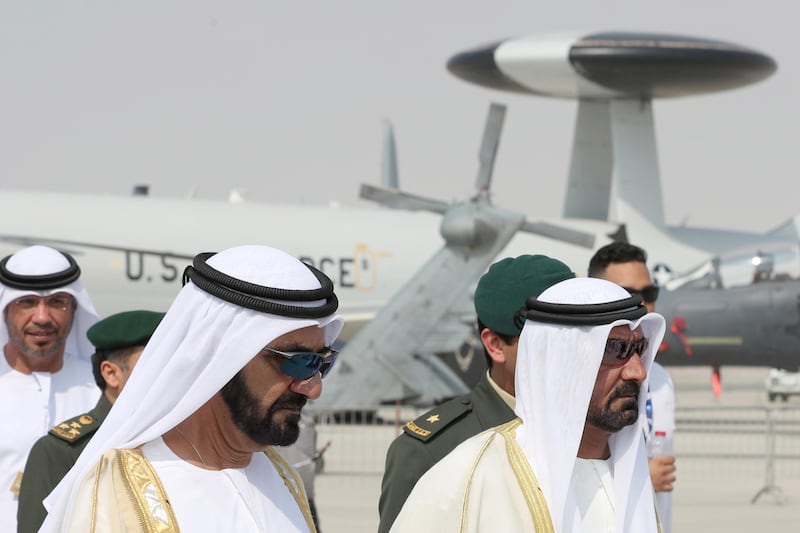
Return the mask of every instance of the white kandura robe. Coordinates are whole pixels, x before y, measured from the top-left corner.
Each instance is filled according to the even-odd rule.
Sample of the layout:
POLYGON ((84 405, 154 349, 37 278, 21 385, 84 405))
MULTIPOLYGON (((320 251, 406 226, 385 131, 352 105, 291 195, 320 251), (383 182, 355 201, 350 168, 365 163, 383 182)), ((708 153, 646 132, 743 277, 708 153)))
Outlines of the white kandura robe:
POLYGON ((572 477, 572 484, 575 488, 576 499, 584 528, 585 533, 615 533, 616 527, 616 520, 614 506, 615 489, 613 475, 610 461, 597 459, 585 459, 577 458, 572 477))
MULTIPOLYGON (((417 483, 393 525, 390 533, 477 533, 489 531, 507 531, 533 533, 537 530, 512 465, 513 461, 508 453, 508 445, 515 446, 515 442, 509 443, 492 428, 467 440, 430 469, 417 483)), ((576 487, 576 499, 586 533, 614 533, 616 528, 614 508, 614 484, 610 461, 577 459, 571 480, 576 487)))
POLYGON ((279 474, 265 454, 255 454, 247 467, 234 469, 208 470, 200 468, 180 459, 159 438, 144 445, 142 451, 157 473, 171 504, 182 533, 214 531, 248 532, 308 532, 306 521, 300 509, 279 474), (197 505, 203 501, 214 501, 214 506, 197 505))
MULTIPOLYGON (((532 515, 518 481, 507 452, 507 440, 494 427, 466 440, 428 470, 415 485, 390 529, 390 533, 462 533, 509 532, 532 533, 536 531, 532 515)), ((519 448, 514 441, 511 445, 519 448)))
POLYGON ((56 373, 40 372, 25 374, 11 368, 4 355, 0 352, 0 450, 0 531, 16 532, 16 524, 18 497, 10 491, 17 476, 23 469, 30 449, 36 440, 47 433, 56 424, 93 409, 101 392, 94 382, 90 362, 86 359, 65 352, 63 368, 56 373))

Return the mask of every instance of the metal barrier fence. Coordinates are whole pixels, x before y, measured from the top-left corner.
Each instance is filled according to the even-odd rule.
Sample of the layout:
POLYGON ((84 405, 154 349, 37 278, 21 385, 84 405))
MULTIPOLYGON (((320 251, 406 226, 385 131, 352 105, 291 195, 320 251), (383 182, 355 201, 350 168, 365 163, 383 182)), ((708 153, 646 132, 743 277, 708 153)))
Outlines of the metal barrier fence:
POLYGON ((763 477, 763 484, 753 497, 753 502, 765 495, 771 495, 780 503, 783 499, 780 480, 800 480, 800 406, 771 405, 770 406, 681 408, 676 409, 676 436, 675 440, 676 456, 681 465, 704 471, 724 479, 732 474, 747 474, 751 478, 763 477))
MULTIPOLYGON (((676 409, 676 423, 675 453, 680 462, 690 464, 692 468, 706 468, 716 473, 734 469, 748 469, 751 475, 764 474, 765 485, 773 485, 776 479, 800 479, 800 406, 775 405, 746 407, 680 407, 676 409)), ((397 413, 388 409, 383 411, 368 411, 351 419, 359 422, 338 423, 332 414, 318 413, 318 440, 321 445, 332 443, 325 455, 325 470, 334 473, 382 474, 386 450, 395 436, 399 434, 403 423, 424 411, 407 409, 397 413)))
POLYGON ((342 422, 341 417, 323 412, 317 412, 317 437, 319 447, 331 443, 324 455, 324 470, 329 473, 342 474, 366 474, 383 475, 386 452, 391 442, 401 431, 406 421, 414 418, 427 410, 404 408, 400 411, 385 409, 352 413, 342 422))
MULTIPOLYGON (((733 533, 765 529, 771 533, 797 531, 797 517, 800 516, 800 401, 771 406, 724 407, 719 405, 700 407, 709 400, 706 398, 692 398, 693 392, 681 390, 682 401, 696 401, 693 407, 678 407, 675 446, 679 478, 674 493, 673 530, 681 533, 727 531, 733 533)), ((339 417, 317 412, 319 447, 332 442, 325 453, 323 475, 316 477, 318 507, 324 533, 374 533, 378 524, 377 506, 387 447, 400 431, 403 423, 423 413, 422 410, 380 410, 376 418, 374 411, 362 413, 358 419, 339 424, 339 417)), ((752 389, 735 397, 729 394, 724 401, 764 401, 763 390, 752 389)), ((707 395, 705 387, 693 396, 707 395)))

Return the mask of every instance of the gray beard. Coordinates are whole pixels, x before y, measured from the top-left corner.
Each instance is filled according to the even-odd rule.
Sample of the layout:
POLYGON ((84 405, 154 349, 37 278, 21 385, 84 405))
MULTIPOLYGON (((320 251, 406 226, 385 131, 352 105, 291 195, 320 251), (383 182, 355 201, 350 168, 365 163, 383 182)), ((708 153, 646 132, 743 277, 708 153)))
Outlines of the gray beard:
POLYGON ((632 382, 626 382, 616 388, 605 405, 599 408, 591 405, 587 414, 586 422, 602 430, 616 433, 625 427, 634 423, 638 420, 638 397, 640 389, 639 384, 632 382), (636 396, 632 399, 626 400, 620 409, 612 409, 611 403, 618 398, 624 396, 628 396, 634 392, 636 396))

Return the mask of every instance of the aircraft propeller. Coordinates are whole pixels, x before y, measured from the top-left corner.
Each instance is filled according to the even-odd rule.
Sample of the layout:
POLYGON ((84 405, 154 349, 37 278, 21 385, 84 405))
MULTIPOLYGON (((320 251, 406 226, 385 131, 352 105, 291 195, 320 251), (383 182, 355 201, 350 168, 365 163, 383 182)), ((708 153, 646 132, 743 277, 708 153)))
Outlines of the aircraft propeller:
MULTIPOLYGON (((479 169, 475 185, 475 193, 469 201, 454 204, 402 191, 392 187, 361 184, 360 197, 389 207, 415 211, 419 210, 437 213, 443 216, 440 231, 447 242, 462 247, 472 248, 493 237, 480 216, 485 209, 499 209, 491 205, 490 190, 494 167, 506 110, 506 106, 496 103, 491 103, 487 118, 479 155, 479 169)), ((595 238, 593 234, 541 221, 529 221, 523 218, 517 230, 519 230, 587 248, 593 248, 595 238)), ((390 154, 394 154, 393 136, 389 136, 390 154)))

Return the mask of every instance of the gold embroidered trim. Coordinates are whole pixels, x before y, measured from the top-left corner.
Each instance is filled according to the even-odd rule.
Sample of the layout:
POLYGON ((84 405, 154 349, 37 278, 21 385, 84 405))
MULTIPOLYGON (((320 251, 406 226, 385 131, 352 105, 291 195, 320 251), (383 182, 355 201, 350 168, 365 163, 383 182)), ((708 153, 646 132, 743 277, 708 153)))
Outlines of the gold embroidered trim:
POLYGON ((149 533, 179 533, 179 527, 163 486, 152 466, 144 457, 141 448, 129 450, 117 450, 117 459, 129 497, 134 501, 134 507, 140 511, 139 515, 142 522, 142 531, 149 533), (163 516, 156 516, 155 512, 163 513, 163 516), (154 505, 159 506, 154 509, 154 505))
POLYGON ((307 496, 302 482, 297 471, 288 464, 283 457, 278 454, 271 446, 264 450, 265 454, 275 467, 293 497, 297 503, 305 519, 311 533, 316 533, 316 528, 314 524, 307 496))
POLYGON ((97 464, 92 494, 92 508, 90 526, 90 533, 95 533, 98 502, 98 495, 100 479, 104 462, 103 458, 101 457, 97 464))
POLYGON ((554 528, 547 504, 537 479, 515 437, 515 431, 522 424, 519 418, 497 427, 496 431, 504 437, 509 462, 520 486, 534 522, 536 533, 554 533, 554 528))
POLYGON ((467 520, 469 495, 471 490, 472 482, 477 467, 483 456, 497 434, 494 430, 491 435, 481 447, 467 475, 467 480, 462 507, 460 529, 461 532, 466 531, 468 527, 467 520))
POLYGON ((21 484, 23 476, 23 472, 18 472, 15 477, 11 485, 10 490, 14 495, 19 496, 21 487, 21 484))

